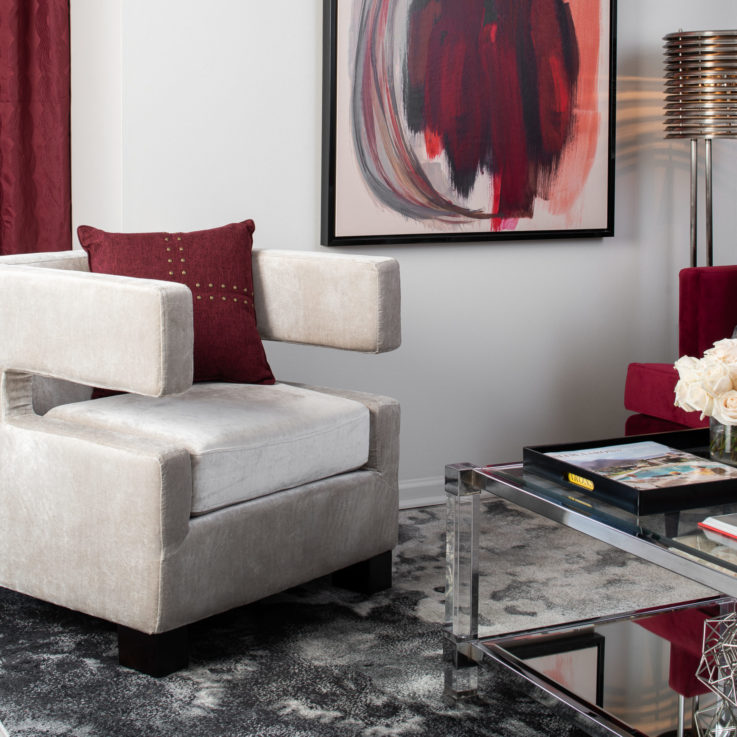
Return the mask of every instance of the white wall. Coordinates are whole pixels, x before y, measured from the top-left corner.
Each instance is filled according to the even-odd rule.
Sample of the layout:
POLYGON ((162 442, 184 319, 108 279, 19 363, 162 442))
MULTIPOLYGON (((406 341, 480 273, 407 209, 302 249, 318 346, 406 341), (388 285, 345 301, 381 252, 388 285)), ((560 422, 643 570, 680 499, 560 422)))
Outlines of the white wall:
MULTIPOLYGON (((622 402, 626 365, 634 360, 670 361, 676 356, 677 271, 688 262, 688 142, 665 142, 661 122, 662 35, 671 31, 737 27, 735 0, 619 0, 616 198, 616 236, 611 239, 365 248, 360 251, 395 256, 402 266, 404 346, 390 355, 368 356, 267 343, 271 365, 279 378, 372 390, 398 397, 403 411, 401 479, 403 499, 441 494, 444 463, 468 460, 479 463, 518 459, 525 444, 620 435, 626 414, 622 402)), ((74 220, 115 229, 189 230, 254 217, 257 246, 319 250, 322 0, 103 0, 72 0, 74 220)), ((737 229, 737 142, 715 142, 716 263, 737 263, 734 234, 737 229)))
POLYGON ((80 222, 76 216, 91 217, 105 228, 113 230, 122 228, 122 174, 123 170, 122 149, 122 87, 123 69, 121 27, 121 0, 74 0, 71 7, 72 104, 71 117, 72 139, 72 180, 74 229, 80 222))

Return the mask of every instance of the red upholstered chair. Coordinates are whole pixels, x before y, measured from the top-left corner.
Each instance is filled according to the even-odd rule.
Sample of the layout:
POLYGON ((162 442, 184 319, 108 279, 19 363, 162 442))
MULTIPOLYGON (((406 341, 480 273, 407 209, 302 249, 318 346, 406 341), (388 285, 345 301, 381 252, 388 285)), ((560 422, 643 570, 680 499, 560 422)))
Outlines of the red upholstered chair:
MULTIPOLYGON (((697 267, 683 269, 679 275, 679 356, 687 355, 698 357, 716 341, 731 336, 737 324, 737 265, 697 267)), ((625 409, 638 413, 627 418, 625 429, 626 435, 631 435, 708 426, 708 417, 700 421, 698 412, 687 412, 674 406, 674 389, 679 376, 671 363, 633 363, 628 366, 625 387, 625 409)))

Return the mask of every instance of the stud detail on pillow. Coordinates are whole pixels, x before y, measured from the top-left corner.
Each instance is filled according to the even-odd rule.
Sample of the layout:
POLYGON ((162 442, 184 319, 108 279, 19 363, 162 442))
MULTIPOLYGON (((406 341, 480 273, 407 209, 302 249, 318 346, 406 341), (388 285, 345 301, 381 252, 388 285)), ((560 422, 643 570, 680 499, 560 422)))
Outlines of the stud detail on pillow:
POLYGON ((207 230, 178 233, 111 233, 88 226, 80 226, 77 231, 81 245, 88 253, 90 270, 94 272, 141 278, 176 281, 189 287, 193 295, 194 333, 194 380, 270 384, 275 382, 257 329, 254 302, 251 255, 255 223, 250 220, 207 230))

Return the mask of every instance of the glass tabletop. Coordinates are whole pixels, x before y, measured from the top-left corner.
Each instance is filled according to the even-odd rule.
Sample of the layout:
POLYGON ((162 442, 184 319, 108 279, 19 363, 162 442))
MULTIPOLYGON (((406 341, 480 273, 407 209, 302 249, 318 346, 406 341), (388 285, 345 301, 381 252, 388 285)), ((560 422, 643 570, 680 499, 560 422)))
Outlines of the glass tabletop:
POLYGON ((655 557, 643 556, 661 564, 667 561, 665 567, 704 583, 730 596, 737 597, 737 540, 699 527, 698 523, 712 516, 737 513, 737 495, 734 503, 704 506, 697 508, 643 515, 637 515, 606 502, 572 485, 552 480, 531 470, 520 463, 475 467, 476 482, 495 493, 594 536, 611 543, 609 537, 614 535, 620 540, 617 546, 642 556, 642 543, 652 546, 655 557))

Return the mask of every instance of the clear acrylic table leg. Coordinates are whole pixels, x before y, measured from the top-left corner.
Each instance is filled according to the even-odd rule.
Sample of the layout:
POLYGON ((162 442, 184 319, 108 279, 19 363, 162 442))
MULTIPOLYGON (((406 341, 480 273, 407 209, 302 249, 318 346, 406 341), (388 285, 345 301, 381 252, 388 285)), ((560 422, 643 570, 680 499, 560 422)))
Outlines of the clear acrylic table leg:
POLYGON ((446 465, 446 480, 445 487, 447 499, 446 538, 446 573, 444 645, 444 653, 446 661, 445 680, 445 694, 455 699, 471 696, 476 693, 478 686, 478 667, 471 657, 470 642, 478 638, 478 596, 479 576, 478 553, 478 526, 480 490, 473 486, 473 467, 469 464, 446 465))

